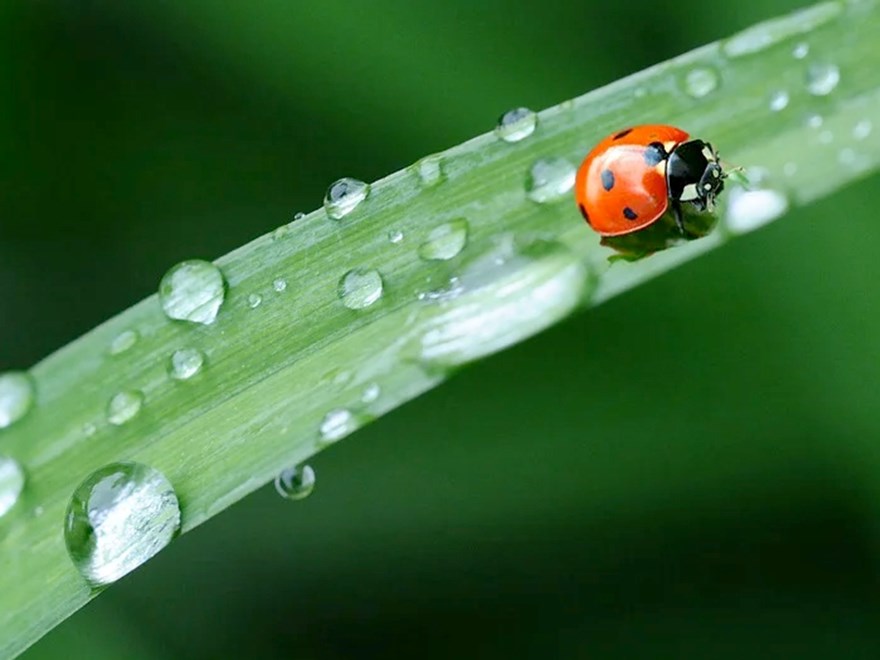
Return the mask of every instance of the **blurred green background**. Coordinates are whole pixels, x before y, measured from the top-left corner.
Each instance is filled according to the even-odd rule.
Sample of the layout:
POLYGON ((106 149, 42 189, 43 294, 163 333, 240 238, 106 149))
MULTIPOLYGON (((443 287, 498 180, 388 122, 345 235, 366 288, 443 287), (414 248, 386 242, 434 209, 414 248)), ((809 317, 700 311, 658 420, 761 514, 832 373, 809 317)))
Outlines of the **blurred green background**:
MULTIPOLYGON (((877 214, 880 178, 876 176, 464 371, 450 382, 358 433, 312 462, 319 476, 315 494, 301 503, 285 502, 269 486, 180 540, 44 638, 25 658, 423 657, 880 657, 880 535, 880 313, 877 214)), ((5 298, 0 324, 0 368, 26 367, 153 291, 168 266, 187 257, 214 258, 318 205, 329 182, 343 175, 372 180, 491 128, 500 112, 514 106, 546 107, 805 3, 789 0, 756 3, 650 2, 447 0, 442 3, 393 1, 146 2, 7 0, 0 5, 3 135, 0 184, 0 276, 5 298)))

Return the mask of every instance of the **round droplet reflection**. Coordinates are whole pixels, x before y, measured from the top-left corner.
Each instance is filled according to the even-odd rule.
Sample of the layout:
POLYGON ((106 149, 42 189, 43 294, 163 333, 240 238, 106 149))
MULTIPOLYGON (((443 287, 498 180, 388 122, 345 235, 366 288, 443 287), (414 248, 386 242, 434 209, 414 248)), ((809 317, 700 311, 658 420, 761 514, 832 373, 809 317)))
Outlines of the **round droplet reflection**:
POLYGON ((306 498, 313 492, 316 479, 314 469, 307 465, 285 469, 275 478, 275 486, 277 493, 286 499, 293 500, 300 500, 306 498))
POLYGON ((810 93, 817 96, 824 96, 830 94, 837 86, 840 80, 840 73, 838 67, 832 64, 814 64, 807 68, 807 88, 810 93))
POLYGON ((419 257, 425 260, 450 260, 459 254, 467 243, 469 226, 467 220, 460 218, 440 225, 431 230, 426 239, 420 246, 418 250, 419 257))
POLYGON ((23 417, 32 407, 34 400, 34 383, 30 375, 24 372, 7 372, 0 375, 0 428, 8 427, 23 417))
POLYGON ((383 293, 383 282, 380 274, 376 270, 359 268, 348 271, 341 279, 338 286, 338 294, 343 304, 349 309, 356 310, 367 308, 380 299, 383 293))
POLYGON ((126 390, 118 393, 112 397, 108 405, 107 412, 107 418, 110 423, 114 425, 119 426, 126 423, 135 417, 140 412, 144 399, 143 393, 137 390, 126 390))
POLYGON ((110 346, 110 353, 113 355, 118 355, 130 349, 137 343, 139 336, 137 332, 133 330, 125 330, 115 337, 110 346))
POLYGON ((17 461, 7 456, 0 456, 0 517, 4 516, 17 502, 25 484, 25 474, 23 469, 17 461))
POLYGON ((91 474, 73 493, 65 516, 64 535, 68 552, 75 566, 87 582, 94 586, 111 584, 141 565, 167 546, 180 529, 181 517, 177 496, 171 484, 159 471, 140 463, 116 463, 104 467, 91 474))
POLYGON ((334 442, 353 432, 357 426, 355 417, 348 409, 334 409, 327 413, 322 421, 319 431, 322 442, 334 442))
POLYGON ((172 319, 204 324, 210 324, 214 322, 225 297, 225 283, 221 272, 213 263, 200 260, 189 260, 176 265, 167 272, 160 283, 159 292, 160 303, 165 314, 172 319))
POLYGON ((535 130, 537 123, 537 114, 528 108, 523 107, 519 107, 505 112, 499 119, 495 131, 497 136, 505 142, 512 143, 520 141, 530 136, 535 130))
POLYGON ((200 372, 204 363, 204 355, 198 350, 194 348, 186 348, 175 351, 171 356, 169 372, 172 377, 177 380, 188 380, 200 372))
POLYGON ((574 184, 576 171, 574 167, 568 160, 558 157, 551 157, 537 160, 531 168, 527 177, 525 186, 527 196, 532 200, 539 203, 548 203, 557 201, 567 196, 574 184))
POLYGON ((362 181, 351 178, 342 178, 333 183, 328 189, 324 201, 324 207, 329 217, 335 220, 341 219, 353 211, 367 196, 369 192, 369 185, 362 181))

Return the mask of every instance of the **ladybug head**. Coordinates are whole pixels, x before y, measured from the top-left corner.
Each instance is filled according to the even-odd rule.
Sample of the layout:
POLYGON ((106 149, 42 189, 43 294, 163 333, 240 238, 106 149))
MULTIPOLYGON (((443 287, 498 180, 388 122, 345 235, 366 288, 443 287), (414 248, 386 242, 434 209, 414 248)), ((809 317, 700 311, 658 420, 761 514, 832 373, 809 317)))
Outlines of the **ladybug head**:
POLYGON ((692 203, 700 211, 713 209, 716 197, 723 189, 725 174, 719 162, 718 157, 711 144, 698 139, 684 142, 676 146, 670 154, 668 159, 666 176, 670 198, 676 201, 692 203))

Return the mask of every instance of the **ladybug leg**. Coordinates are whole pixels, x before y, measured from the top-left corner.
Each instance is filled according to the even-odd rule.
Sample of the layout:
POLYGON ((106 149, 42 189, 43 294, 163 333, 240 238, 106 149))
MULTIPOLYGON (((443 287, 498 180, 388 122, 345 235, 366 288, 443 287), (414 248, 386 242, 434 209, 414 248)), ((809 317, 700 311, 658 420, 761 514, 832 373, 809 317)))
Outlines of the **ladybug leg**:
POLYGON ((689 236, 684 226, 682 214, 681 203, 677 199, 672 202, 672 209, 675 221, 678 228, 681 234, 686 237, 689 236))

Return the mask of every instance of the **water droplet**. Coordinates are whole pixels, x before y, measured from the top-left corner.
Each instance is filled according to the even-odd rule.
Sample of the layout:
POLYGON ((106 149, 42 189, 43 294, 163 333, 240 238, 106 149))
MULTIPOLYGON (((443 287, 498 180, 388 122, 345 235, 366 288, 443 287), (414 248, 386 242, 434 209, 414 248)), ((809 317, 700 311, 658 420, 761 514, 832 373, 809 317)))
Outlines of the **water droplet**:
POLYGON ((141 409, 144 399, 143 393, 137 390, 125 390, 118 393, 112 397, 108 405, 107 412, 107 418, 110 423, 117 426, 124 424, 132 419, 138 414, 141 409))
POLYGON ((225 297, 225 283, 221 272, 213 263, 201 260, 188 260, 180 263, 171 268, 162 279, 159 288, 159 297, 163 311, 169 318, 204 324, 210 324, 214 322, 225 297))
POLYGON ((854 149, 846 147, 840 150, 838 154, 838 162, 842 165, 851 167, 856 165, 858 162, 858 156, 854 149))
POLYGON ((574 166, 566 159, 558 157, 551 157, 538 160, 533 164, 526 181, 526 194, 532 200, 539 203, 547 203, 559 200, 566 196, 573 187, 576 173, 574 166))
POLYGON ((694 98, 701 98, 706 96, 712 92, 717 88, 719 80, 718 74, 712 69, 704 67, 700 67, 692 70, 687 73, 684 80, 684 86, 686 93, 694 98))
POLYGON ((180 380, 187 380, 199 373, 204 363, 204 354, 197 349, 193 348, 185 348, 174 351, 170 359, 169 373, 173 379, 180 380))
POLYGON ((806 42, 801 42, 796 45, 793 50, 792 54, 795 59, 804 59, 808 55, 809 51, 809 46, 806 42))
POLYGON ((861 120, 854 126, 852 134, 855 139, 860 140, 866 139, 870 134, 872 130, 872 123, 868 120, 861 120))
POLYGON ((17 502, 25 484, 25 474, 23 469, 17 461, 7 456, 0 456, 0 517, 4 516, 17 502))
POLYGON ((492 252, 483 255, 465 268, 460 279, 460 292, 455 296, 433 300, 420 308, 421 317, 414 336, 415 345, 410 348, 419 361, 427 365, 444 368, 463 364, 505 348, 547 327, 568 314, 584 300, 590 290, 592 282, 579 256, 561 244, 540 241, 520 247, 510 244, 500 246, 501 258, 492 252))
POLYGON ((789 94, 784 90, 777 90, 771 94, 769 104, 770 109, 775 112, 781 111, 789 105, 789 94))
POLYGON ((306 498, 313 492, 316 478, 314 470, 308 465, 297 466, 283 470, 275 479, 275 488, 279 495, 290 500, 300 500, 306 498))
POLYGON ((824 121, 821 115, 814 114, 807 117, 807 123, 810 128, 817 129, 823 125, 824 121))
POLYGON ((381 390, 380 386, 376 383, 372 383, 365 389, 360 400, 364 403, 371 403, 377 400, 381 394, 381 390))
POLYGON ((341 279, 338 286, 338 295, 345 306, 350 309, 357 310, 366 308, 373 304, 380 299, 383 293, 383 281, 377 270, 358 268, 348 271, 341 279))
POLYGON ((32 407, 34 400, 34 382, 30 375, 25 372, 12 371, 0 374, 0 428, 8 427, 23 417, 32 407))
POLYGON ((783 173, 789 177, 793 176, 797 173, 798 169, 797 163, 790 161, 785 163, 783 167, 783 173))
POLYGON ((749 190, 739 187, 735 187, 729 192, 726 209, 725 224, 729 231, 736 234, 740 234, 752 231, 770 222, 785 213, 789 205, 787 197, 780 192, 767 187, 749 190))
POLYGON ((393 244, 398 244, 402 242, 404 238, 403 232, 399 230, 393 230, 388 233, 388 240, 393 244))
POLYGON ((284 292, 287 288, 287 281, 283 278, 276 278, 273 282, 273 290, 278 293, 284 292))
POLYGON ((370 188, 365 182, 351 178, 343 178, 336 181, 328 188, 324 201, 324 207, 329 217, 335 220, 341 219, 350 213, 368 196, 370 188))
POLYGON ((647 91, 645 87, 640 86, 635 89, 634 94, 635 98, 642 98, 646 96, 647 95, 647 91))
POLYGON ((825 130, 820 133, 818 137, 819 142, 823 144, 829 144, 833 142, 833 133, 829 130, 825 130))
POLYGON ((504 113, 499 119, 495 131, 497 136, 504 141, 510 143, 514 143, 523 140, 532 134, 535 130, 537 123, 537 114, 528 108, 522 107, 518 107, 504 113))
POLYGON ((438 155, 432 155, 421 159, 416 165, 416 170, 422 184, 427 187, 433 186, 441 182, 445 177, 442 157, 438 155))
POLYGON ((110 351, 111 355, 118 355, 128 350, 136 344, 139 338, 139 336, 137 332, 133 330, 125 330, 114 338, 110 346, 110 351))
POLYGON ((68 553, 76 567, 86 581, 94 587, 112 583, 143 564, 168 545, 180 529, 181 515, 177 496, 172 486, 163 474, 153 468, 137 463, 114 463, 93 472, 73 493, 65 517, 64 535, 68 553))
POLYGON ((830 94, 837 86, 840 80, 840 73, 838 68, 832 64, 815 64, 808 67, 807 72, 807 88, 810 93, 817 96, 824 96, 830 94))
POLYGON ((337 441, 354 431, 357 427, 355 416, 348 409, 334 409, 327 413, 323 419, 319 429, 321 441, 328 443, 337 441))
POLYGON ((306 213, 301 211, 294 214, 293 221, 297 221, 301 220, 306 217, 306 213))
POLYGON ((425 241, 419 246, 418 255, 424 260, 450 260, 459 254, 467 243, 469 226, 467 220, 459 218, 440 225, 430 231, 425 241))
POLYGON ((83 429, 82 430, 85 437, 91 437, 97 432, 97 428, 94 424, 89 422, 83 425, 83 429))
POLYGON ((262 302, 262 295, 255 293, 253 293, 248 296, 247 301, 248 306, 252 309, 259 307, 262 302))

